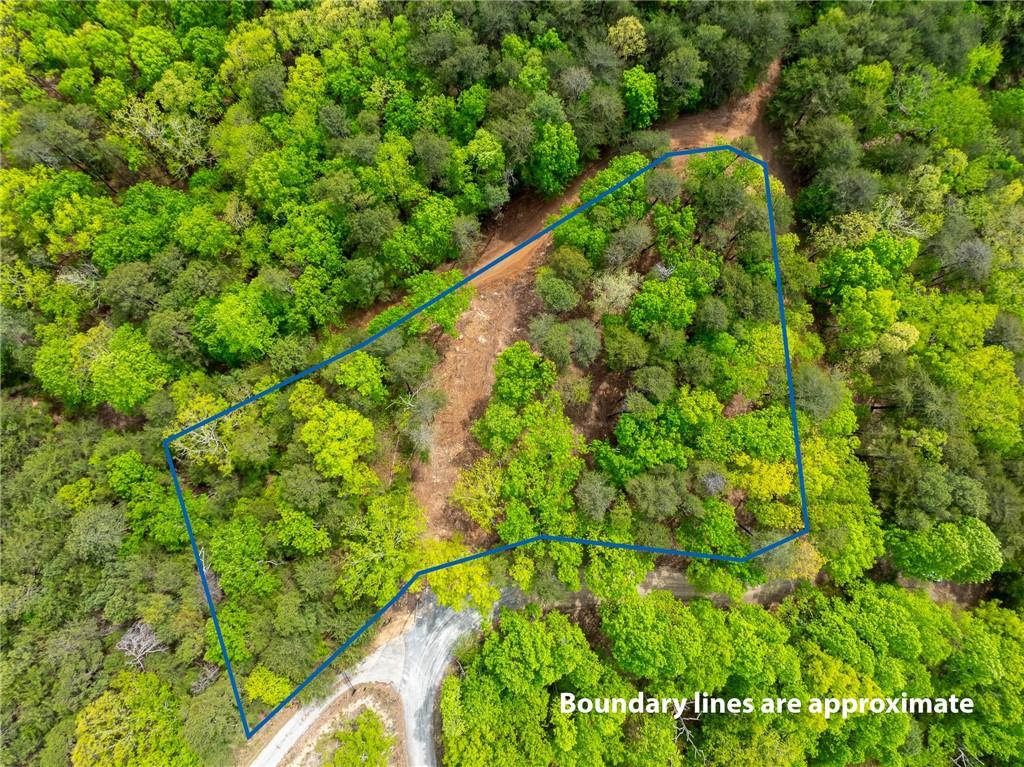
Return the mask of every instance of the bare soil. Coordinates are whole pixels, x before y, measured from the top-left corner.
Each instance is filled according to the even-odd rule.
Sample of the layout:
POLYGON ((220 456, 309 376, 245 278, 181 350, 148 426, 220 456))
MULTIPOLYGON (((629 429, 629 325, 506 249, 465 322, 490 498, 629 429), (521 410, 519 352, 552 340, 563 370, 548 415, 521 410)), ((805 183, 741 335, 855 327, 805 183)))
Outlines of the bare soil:
POLYGON ((730 418, 748 413, 752 411, 756 402, 739 393, 732 397, 723 410, 723 417, 730 418))
POLYGON ((625 372, 609 371, 599 360, 591 370, 592 379, 591 398, 580 415, 567 408, 578 431, 589 441, 608 438, 619 414, 624 406, 625 394, 628 387, 628 376, 625 372))
POLYGON ((962 609, 967 609, 975 607, 987 597, 993 586, 989 582, 974 584, 957 584, 949 581, 937 582, 926 581, 908 577, 901 576, 896 579, 897 584, 906 589, 918 589, 923 588, 932 601, 941 604, 952 604, 962 609))
MULTIPOLYGON (((685 570, 679 567, 685 560, 666 557, 656 569, 652 571, 638 589, 640 595, 645 595, 654 590, 667 590, 682 601, 687 602, 706 597, 720 606, 729 605, 729 598, 720 594, 707 594, 697 591, 690 582, 685 570)), ((773 608, 794 592, 800 581, 791 579, 773 580, 750 588, 741 596, 744 603, 758 605, 767 609, 773 608)))
MULTIPOLYGON (((527 323, 537 310, 531 287, 534 273, 550 247, 551 235, 544 236, 475 279, 476 295, 457 327, 458 337, 442 348, 443 359, 434 370, 434 381, 447 395, 447 403, 435 417, 429 463, 414 466, 413 493, 426 513, 428 534, 444 540, 458 535, 471 545, 483 542, 479 528, 447 500, 462 469, 479 456, 479 450, 468 429, 485 407, 494 380, 493 363, 499 352, 510 344, 525 337, 527 323)), ((750 93, 736 98, 714 110, 686 116, 656 127, 669 133, 672 149, 706 146, 753 135, 759 153, 789 189, 788 174, 779 166, 775 140, 763 119, 765 104, 778 83, 781 69, 778 60, 769 67, 764 80, 750 93)), ((531 193, 519 195, 503 210, 483 248, 475 268, 482 267, 545 227, 563 208, 576 202, 581 184, 607 165, 609 155, 587 167, 561 197, 546 200, 531 193)), ((582 428, 588 437, 604 436, 621 391, 621 382, 610 375, 599 380, 582 428)))
POLYGON ((526 337, 528 319, 538 311, 532 289, 533 268, 529 261, 521 265, 517 273, 509 273, 505 281, 498 280, 479 283, 472 305, 459 321, 458 337, 447 342, 442 350, 442 360, 434 370, 434 383, 446 393, 447 403, 434 418, 430 462, 414 465, 413 493, 426 514, 428 532, 435 537, 449 539, 457 535, 471 546, 483 543, 484 532, 463 513, 447 501, 462 468, 470 464, 483 454, 469 432, 470 426, 483 412, 494 381, 493 363, 499 352, 514 342, 526 337))
POLYGON ((764 119, 765 106, 778 84, 781 72, 781 62, 777 59, 768 68, 764 78, 750 93, 734 98, 717 109, 681 117, 657 128, 670 133, 672 150, 713 145, 722 142, 733 142, 742 137, 753 136, 757 147, 757 152, 768 164, 773 175, 780 179, 788 190, 792 189, 791 176, 781 164, 776 137, 764 119))

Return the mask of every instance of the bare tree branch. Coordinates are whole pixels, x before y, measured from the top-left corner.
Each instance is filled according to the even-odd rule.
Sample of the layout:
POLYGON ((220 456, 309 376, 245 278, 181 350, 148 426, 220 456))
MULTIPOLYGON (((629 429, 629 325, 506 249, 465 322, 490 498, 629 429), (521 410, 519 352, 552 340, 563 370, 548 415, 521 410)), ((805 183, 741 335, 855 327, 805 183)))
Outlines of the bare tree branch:
POLYGON ((216 665, 209 663, 204 663, 200 671, 199 676, 190 689, 192 695, 198 695, 207 689, 219 675, 220 670, 216 665))
POLYGON ((144 658, 152 653, 167 651, 167 647, 161 643, 154 630, 145 621, 138 621, 123 635, 115 647, 125 654, 140 670, 144 669, 144 658))

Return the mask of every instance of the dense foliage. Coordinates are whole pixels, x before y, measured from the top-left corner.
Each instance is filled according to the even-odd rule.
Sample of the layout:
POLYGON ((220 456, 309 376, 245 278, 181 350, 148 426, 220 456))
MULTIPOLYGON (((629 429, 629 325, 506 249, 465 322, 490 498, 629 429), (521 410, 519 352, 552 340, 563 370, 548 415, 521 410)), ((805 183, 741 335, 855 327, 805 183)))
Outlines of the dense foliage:
POLYGON ((387 734, 383 721, 373 710, 368 708, 362 710, 352 721, 349 726, 336 732, 334 736, 335 747, 327 763, 341 767, 356 764, 368 767, 387 767, 394 745, 394 738, 387 734))
MULTIPOLYGON (((822 579, 829 593, 802 595, 778 612, 633 595, 655 560, 627 552, 541 546, 435 573, 426 582, 443 605, 489 610, 512 582, 542 601, 584 584, 600 599, 601 643, 556 613, 507 613, 442 699, 448 763, 675 763, 713 752, 717 762, 753 763, 774 748, 780 764, 929 763, 962 752, 1002 766, 1021 752, 1020 651, 1020 620, 994 603, 954 611, 866 578, 994 582, 994 595, 1016 604, 1024 553, 1022 327, 1024 45, 1017 5, 794 6, 778 3, 215 2, 13 2, 1 8, 0 233, 3 530, 0 763, 35 765, 230 764, 241 733, 221 653, 160 446, 162 439, 368 336, 462 278, 487 230, 514 194, 559 195, 602 150, 630 147, 580 187, 588 200, 666 148, 657 122, 721 104, 752 87, 780 55, 783 73, 768 115, 780 130, 793 188, 772 179, 812 535, 741 568, 691 563, 686 575, 697 589, 736 598, 749 586, 776 579, 822 579), (988 703, 968 721, 853 723, 849 731, 761 721, 753 735, 713 721, 678 739, 670 721, 553 720, 548 700, 554 689, 661 685, 684 692, 703 667, 709 691, 928 687, 971 692, 988 703), (715 633, 735 654, 680 657, 650 636, 682 629, 715 633)), ((650 173, 560 230, 534 285, 543 310, 496 362, 495 390, 473 433, 484 455, 465 469, 452 498, 490 540, 516 541, 542 531, 733 554, 750 552, 802 525, 762 177, 755 165, 723 153, 650 173)), ((365 349, 174 443, 173 454, 228 651, 251 724, 275 706, 418 569, 468 554, 462 539, 433 539, 410 492, 410 464, 429 460, 429 422, 445 400, 430 375, 472 294, 463 289, 365 349)), ((391 739, 369 714, 338 734, 334 760, 385 759, 391 739)))
POLYGON ((936 580, 983 582, 1007 560, 1007 575, 1021 571, 1024 506, 1021 482, 1024 398, 1021 386, 1024 228, 1022 129, 1020 10, 1008 7, 927 12, 924 6, 911 6, 879 16, 832 9, 798 35, 770 109, 774 119, 786 128, 784 145, 806 186, 797 198, 797 213, 811 227, 805 250, 819 266, 817 283, 809 286, 822 316, 828 361, 843 372, 861 406, 859 454, 870 466, 873 496, 886 521, 888 546, 898 567, 909 575, 936 580))
MULTIPOLYGON (((656 564, 650 557, 555 545, 515 553, 509 573, 543 604, 558 608, 566 590, 585 586, 598 598, 602 629, 586 636, 554 614, 528 621, 508 613, 446 686, 443 705, 447 764, 763 764, 836 765, 1013 764, 1021 752, 1022 709, 1002 698, 1020 685, 1018 659, 1024 646, 1018 614, 992 603, 961 611, 875 582, 905 578, 966 584, 993 582, 1003 598, 1019 605, 1024 525, 1021 255, 1024 251, 1020 8, 908 6, 827 8, 807 17, 784 56, 780 85, 769 106, 794 182, 792 207, 772 179, 811 535, 742 566, 687 563, 688 584, 733 601, 724 613, 705 601, 686 605, 665 591, 638 598, 634 588, 656 564), (743 697, 963 692, 985 701, 974 718, 869 717, 839 725, 805 717, 721 717, 677 723, 642 718, 559 714, 557 693, 628 697, 633 690, 685 696, 699 690, 743 697), (818 581, 825 593, 807 591, 772 614, 738 601, 751 586, 781 578, 818 581), (988 670, 967 662, 981 633, 988 670), (547 654, 545 632, 572 639, 547 654)), ((688 162, 681 179, 667 169, 654 171, 555 232, 555 248, 537 275, 536 294, 547 311, 530 324, 529 340, 503 352, 490 405, 473 430, 487 454, 465 474, 456 497, 474 520, 507 541, 542 532, 736 555, 747 554, 802 526, 760 170, 724 153, 688 162), (614 414, 594 432, 593 413, 614 414)), ((580 189, 584 201, 647 162, 640 155, 619 157, 580 189)))
POLYGON ((702 598, 685 605, 666 590, 604 602, 599 609, 599 625, 588 634, 559 612, 502 613, 497 627, 461 660, 466 672, 446 679, 440 703, 445 733, 445 763, 454 767, 533 764, 635 766, 659 765, 748 766, 771 764, 844 766, 872 763, 906 767, 977 763, 1014 765, 1022 749, 1024 674, 1020 651, 1024 626, 1019 615, 989 602, 969 612, 934 603, 923 593, 865 582, 830 597, 810 589, 786 600, 775 614, 758 606, 735 604, 725 610, 702 598), (822 697, 898 696, 904 692, 918 697, 969 696, 976 702, 975 714, 913 717, 903 712, 825 719, 819 714, 761 713, 761 700, 822 697), (647 696, 686 698, 691 701, 685 714, 562 713, 558 704, 562 692, 585 697, 630 699, 641 689, 647 696), (749 714, 701 714, 693 711, 694 692, 729 698, 753 698, 758 710, 749 714))

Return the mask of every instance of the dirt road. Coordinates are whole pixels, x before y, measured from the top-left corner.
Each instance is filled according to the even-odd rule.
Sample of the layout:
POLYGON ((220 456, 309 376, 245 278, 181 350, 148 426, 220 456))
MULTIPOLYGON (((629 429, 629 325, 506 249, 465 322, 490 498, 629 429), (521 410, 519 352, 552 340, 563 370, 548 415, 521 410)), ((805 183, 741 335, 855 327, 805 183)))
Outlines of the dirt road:
MULTIPOLYGON (((533 272, 539 265, 551 239, 549 234, 485 273, 475 283, 477 292, 470 307, 458 323, 458 336, 442 348, 443 359, 434 371, 434 382, 448 395, 447 405, 434 417, 430 462, 415 466, 413 492, 427 516, 427 531, 433 536, 444 539, 460 535, 472 545, 480 529, 447 501, 461 469, 472 461, 476 453, 476 444, 468 434, 468 428, 484 409, 494 380, 493 362, 499 352, 511 343, 526 336, 528 319, 536 313, 531 288, 533 272)), ((706 146, 753 135, 760 155, 768 162, 774 174, 787 182, 785 171, 778 164, 774 140, 763 121, 764 106, 779 80, 780 66, 778 60, 769 67, 764 80, 756 89, 714 110, 685 116, 657 128, 669 133, 672 149, 706 146)), ((590 165, 562 196, 547 201, 529 193, 519 196, 506 207, 478 259, 478 269, 545 227, 550 217, 577 199, 580 186, 608 163, 606 157, 590 165)))

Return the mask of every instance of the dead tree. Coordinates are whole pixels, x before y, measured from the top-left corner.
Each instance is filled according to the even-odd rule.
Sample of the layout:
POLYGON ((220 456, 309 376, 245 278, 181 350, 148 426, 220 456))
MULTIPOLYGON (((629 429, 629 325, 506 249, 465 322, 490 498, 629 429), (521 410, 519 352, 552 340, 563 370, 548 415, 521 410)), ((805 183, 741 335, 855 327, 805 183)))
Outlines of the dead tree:
POLYGON ((664 281, 668 279, 675 271, 676 267, 672 266, 666 266, 663 262, 659 262, 654 265, 654 270, 659 280, 664 281))
POLYGON ((694 758, 702 764, 707 765, 707 755, 697 746, 694 735, 694 729, 700 722, 701 714, 695 714, 691 715, 684 713, 684 715, 676 719, 676 732, 674 740, 678 742, 680 738, 684 738, 686 745, 691 751, 694 758))
MULTIPOLYGON (((218 576, 206 563, 205 549, 200 549, 199 554, 203 575, 210 593, 210 596, 214 603, 218 603, 223 597, 223 591, 220 585, 218 576)), ((205 596, 202 586, 202 581, 200 578, 198 582, 199 595, 202 602, 205 603, 205 596)))
POLYGON ((123 635, 115 647, 127 656, 140 670, 144 669, 144 658, 152 653, 166 651, 167 647, 160 642, 154 630, 145 621, 138 621, 123 635))
POLYGON ((962 744, 957 747, 957 752, 951 759, 951 764, 955 767, 983 767, 983 762, 975 756, 966 750, 962 744))
POLYGON ((198 695, 207 689, 217 677, 221 671, 216 665, 209 663, 204 663, 197 679, 192 685, 190 690, 193 695, 198 695))

